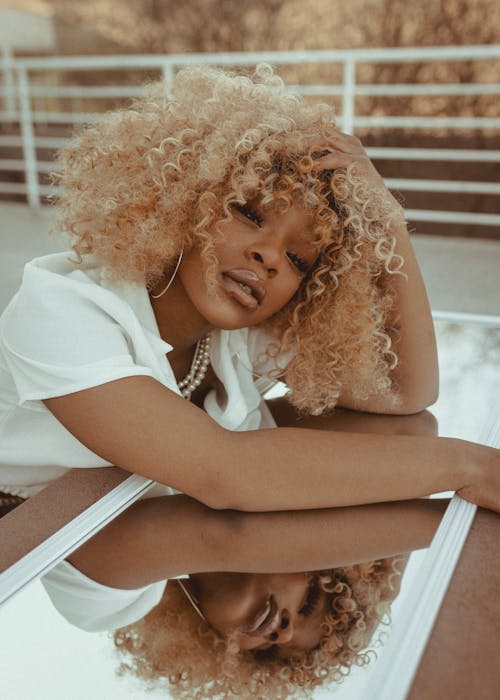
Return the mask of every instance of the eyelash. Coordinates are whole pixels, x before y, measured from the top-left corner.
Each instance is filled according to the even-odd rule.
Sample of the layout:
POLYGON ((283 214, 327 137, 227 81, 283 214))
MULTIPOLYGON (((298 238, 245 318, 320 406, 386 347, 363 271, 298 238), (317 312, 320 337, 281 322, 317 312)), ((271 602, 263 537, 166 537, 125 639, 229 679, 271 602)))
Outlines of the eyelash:
MULTIPOLYGON (((263 222, 263 218, 248 205, 235 203, 233 206, 239 213, 260 227, 263 222)), ((309 268, 308 262, 294 252, 288 251, 287 256, 289 260, 292 264, 301 274, 305 274, 309 268)))
POLYGON ((298 255, 292 252, 288 252, 287 255, 290 261, 297 269, 301 274, 305 274, 308 271, 309 267, 308 263, 302 258, 298 255))
POLYGON ((263 222, 263 218, 254 210, 247 204, 242 204, 236 203, 232 205, 236 210, 246 218, 250 220, 259 226, 261 226, 263 222))
POLYGON ((318 586, 315 582, 310 585, 308 596, 305 603, 299 611, 299 614, 306 616, 310 616, 313 612, 319 599, 320 595, 320 591, 318 586))

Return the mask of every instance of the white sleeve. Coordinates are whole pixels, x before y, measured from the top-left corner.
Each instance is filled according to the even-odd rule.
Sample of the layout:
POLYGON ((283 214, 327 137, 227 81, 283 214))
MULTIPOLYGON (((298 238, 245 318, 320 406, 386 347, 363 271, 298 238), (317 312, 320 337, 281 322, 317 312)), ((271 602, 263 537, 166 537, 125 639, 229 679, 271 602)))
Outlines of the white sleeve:
POLYGON ((160 581, 139 589, 128 590, 112 588, 98 583, 88 577, 66 561, 62 561, 47 574, 41 580, 55 608, 73 625, 90 632, 113 630, 141 619, 160 602, 167 582, 160 581))
POLYGON ((16 386, 20 404, 63 395, 132 375, 154 376, 150 368, 135 364, 132 352, 133 344, 130 339, 139 323, 131 308, 111 292, 91 282, 81 272, 65 276, 28 264, 25 269, 22 286, 0 319, 0 358, 10 373, 16 386))

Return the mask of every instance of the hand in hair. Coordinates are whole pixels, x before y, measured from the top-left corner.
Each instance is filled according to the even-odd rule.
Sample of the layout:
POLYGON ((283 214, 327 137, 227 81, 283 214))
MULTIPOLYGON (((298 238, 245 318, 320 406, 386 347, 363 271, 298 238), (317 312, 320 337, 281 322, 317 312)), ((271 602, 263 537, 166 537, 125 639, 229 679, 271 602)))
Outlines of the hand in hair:
POLYGON ((334 170, 338 168, 349 168, 350 173, 361 180, 366 184, 375 188, 382 188, 387 195, 388 191, 381 176, 376 169, 366 152, 362 143, 357 137, 337 131, 333 139, 330 139, 325 149, 328 153, 322 156, 315 161, 314 169, 319 171, 330 170, 334 170))

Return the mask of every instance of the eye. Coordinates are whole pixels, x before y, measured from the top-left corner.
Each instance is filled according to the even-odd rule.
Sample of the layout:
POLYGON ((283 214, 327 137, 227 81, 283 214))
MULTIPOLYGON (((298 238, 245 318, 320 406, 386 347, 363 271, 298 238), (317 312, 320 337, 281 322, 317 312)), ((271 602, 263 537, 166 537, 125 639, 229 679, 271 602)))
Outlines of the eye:
POLYGON ((233 203, 232 207, 244 217, 249 220, 256 224, 257 226, 261 226, 263 222, 263 217, 252 207, 248 203, 242 204, 237 203, 233 203))
POLYGON ((287 256, 290 261, 295 268, 302 274, 308 273, 309 266, 308 262, 294 252, 288 251, 287 256))
POLYGON ((314 611, 317 603, 320 597, 320 591, 319 587, 314 580, 310 585, 308 595, 306 601, 303 605, 298 613, 306 617, 311 615, 314 611))

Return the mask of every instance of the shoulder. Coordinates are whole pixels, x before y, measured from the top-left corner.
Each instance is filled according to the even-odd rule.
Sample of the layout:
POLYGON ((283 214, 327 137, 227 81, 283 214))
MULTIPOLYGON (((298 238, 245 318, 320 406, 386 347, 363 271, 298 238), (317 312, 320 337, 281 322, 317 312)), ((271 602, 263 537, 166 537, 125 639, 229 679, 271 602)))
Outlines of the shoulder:
POLYGON ((98 583, 73 566, 68 561, 63 561, 42 578, 42 582, 54 606, 71 624, 90 632, 110 630, 130 624, 142 618, 160 601, 165 589, 166 581, 162 581, 137 589, 118 589, 98 583))
POLYGON ((106 328, 117 327, 133 330, 137 323, 138 312, 129 302, 135 297, 146 294, 145 289, 131 283, 110 283, 102 269, 92 258, 78 266, 71 260, 71 253, 58 253, 34 259, 25 266, 21 286, 3 314, 1 322, 1 334, 4 341, 19 352, 37 347, 43 339, 51 339, 51 348, 57 338, 73 344, 80 338, 87 338, 90 343, 98 343, 100 335, 106 328))

